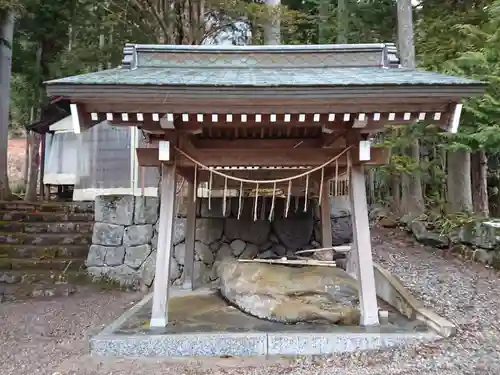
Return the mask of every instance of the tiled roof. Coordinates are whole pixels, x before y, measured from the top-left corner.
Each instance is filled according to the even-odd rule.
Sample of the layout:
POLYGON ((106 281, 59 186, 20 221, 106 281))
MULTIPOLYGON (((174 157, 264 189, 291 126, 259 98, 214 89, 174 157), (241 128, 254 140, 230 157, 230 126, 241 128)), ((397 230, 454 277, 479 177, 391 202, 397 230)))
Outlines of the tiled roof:
POLYGON ((285 86, 363 86, 404 85, 468 85, 477 83, 477 81, 436 73, 398 68, 389 69, 385 68, 364 67, 358 68, 282 68, 278 69, 266 68, 180 68, 138 68, 133 70, 122 68, 113 69, 50 81, 49 84, 118 85, 179 86, 249 86, 262 87, 285 86))
POLYGON ((104 85, 165 86, 249 86, 256 87, 299 86, 378 86, 389 85, 393 86, 416 85, 473 85, 479 82, 462 78, 416 70, 399 69, 397 53, 393 44, 356 44, 352 45, 262 46, 174 46, 152 45, 127 45, 124 50, 124 59, 121 67, 104 71, 59 79, 47 82, 48 85, 104 85))

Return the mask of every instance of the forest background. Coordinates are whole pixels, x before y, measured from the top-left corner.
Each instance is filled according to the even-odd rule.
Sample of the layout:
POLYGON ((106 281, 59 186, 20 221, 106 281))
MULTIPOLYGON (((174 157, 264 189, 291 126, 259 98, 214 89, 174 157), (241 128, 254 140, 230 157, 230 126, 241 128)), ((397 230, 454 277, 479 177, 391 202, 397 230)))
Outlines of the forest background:
POLYGON ((427 220, 449 230, 477 217, 500 217, 500 0, 423 0, 418 2, 387 0, 282 0, 280 6, 268 7, 280 1, 217 0, 0 0, 0 199, 25 190, 27 199, 32 199, 36 192, 39 136, 35 134, 26 135, 25 126, 39 119, 43 108, 48 102, 43 85, 45 80, 118 66, 121 62, 123 49, 126 42, 181 44, 219 43, 240 44, 267 44, 279 41, 284 44, 397 42, 404 65, 415 65, 422 69, 471 77, 488 83, 486 96, 465 102, 459 134, 444 134, 425 124, 403 128, 394 127, 376 139, 379 146, 392 148, 391 164, 367 171, 369 202, 388 205, 398 215, 425 215, 427 220), (405 4, 414 11, 405 13, 405 4))

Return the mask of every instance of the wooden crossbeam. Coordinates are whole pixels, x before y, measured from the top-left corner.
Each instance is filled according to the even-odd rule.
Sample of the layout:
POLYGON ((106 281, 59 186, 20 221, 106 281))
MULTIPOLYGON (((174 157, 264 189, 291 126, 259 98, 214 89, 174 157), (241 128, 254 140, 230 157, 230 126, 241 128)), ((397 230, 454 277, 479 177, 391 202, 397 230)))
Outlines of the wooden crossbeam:
MULTIPOLYGON (((186 151, 191 157, 209 167, 222 166, 232 167, 247 166, 277 166, 286 167, 309 166, 317 166, 321 165, 331 158, 343 151, 343 149, 318 149, 312 150, 305 148, 297 148, 295 149, 233 149, 211 150, 193 149, 186 151)), ((159 165, 157 148, 137 148, 137 154, 140 166, 151 166, 158 167, 159 165)), ((370 165, 382 165, 387 163, 388 153, 386 149, 375 148, 371 150, 371 160, 362 163, 370 165)), ((176 155, 178 167, 193 166, 193 163, 180 155, 176 155)), ((347 166, 347 158, 344 156, 339 159, 339 166, 347 166)), ((353 153, 353 164, 358 164, 357 153, 353 153)))
POLYGON ((209 130, 226 128, 234 129, 236 135, 239 129, 243 131, 273 129, 288 130, 298 128, 322 128, 328 131, 342 131, 353 128, 362 133, 372 133, 384 130, 386 125, 402 125, 411 124, 421 120, 446 128, 450 118, 450 106, 441 106, 435 111, 430 111, 358 112, 283 114, 209 114, 201 113, 195 114, 185 113, 115 112, 88 112, 85 108, 79 110, 83 129, 91 127, 95 124, 105 120, 116 126, 137 126, 146 131, 161 134, 169 129, 175 129, 180 132, 189 133, 200 133, 205 129, 209 130))
POLYGON ((196 116, 197 113, 224 113, 228 111, 233 114, 249 114, 258 112, 262 114, 269 114, 282 112, 285 107, 290 114, 311 113, 340 113, 349 112, 353 113, 362 112, 383 112, 394 111, 398 112, 413 111, 445 111, 450 99, 437 101, 433 98, 424 97, 406 98, 402 100, 398 97, 384 97, 361 100, 356 100, 352 98, 337 98, 333 104, 331 100, 307 100, 307 98, 297 97, 287 100, 257 99, 243 102, 239 100, 211 100, 202 102, 186 98, 175 98, 162 98, 157 103, 151 100, 140 102, 117 98, 112 101, 97 101, 86 100, 84 105, 88 112, 111 112, 120 113, 124 112, 135 113, 148 113, 163 112, 174 109, 178 113, 186 113, 196 116))
POLYGON ((231 140, 211 139, 198 139, 194 138, 192 141, 194 147, 201 149, 211 150, 230 149, 279 149, 286 148, 290 149, 297 148, 318 148, 323 144, 321 139, 302 138, 286 139, 235 139, 231 140))

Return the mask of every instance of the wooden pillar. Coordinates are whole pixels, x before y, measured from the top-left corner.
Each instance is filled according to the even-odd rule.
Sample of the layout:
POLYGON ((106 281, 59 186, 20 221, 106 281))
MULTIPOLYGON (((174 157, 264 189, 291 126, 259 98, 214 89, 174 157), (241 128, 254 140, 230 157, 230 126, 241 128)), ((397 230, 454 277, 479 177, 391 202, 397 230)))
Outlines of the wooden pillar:
POLYGON ((333 247, 332 240, 331 210, 329 195, 329 183, 330 182, 326 181, 321 188, 322 189, 321 204, 320 208, 321 214, 321 224, 322 244, 322 248, 333 247))
POLYGON ((188 182, 187 207, 185 250, 184 266, 183 273, 183 289, 193 290, 194 284, 194 265, 195 243, 196 221, 196 198, 195 194, 197 187, 194 183, 188 182))
POLYGON ((173 230, 175 210, 176 184, 176 170, 175 165, 167 165, 162 162, 161 171, 160 198, 160 208, 158 244, 155 274, 153 296, 153 302, 150 327, 165 327, 168 322, 168 304, 170 281, 170 264, 172 256, 173 242, 173 230))
POLYGON ((350 197, 352 221, 354 240, 354 245, 351 251, 351 262, 348 262, 348 273, 355 272, 359 285, 359 294, 361 313, 361 319, 360 324, 363 326, 372 326, 379 325, 378 310, 374 274, 369 223, 368 216, 366 192, 364 171, 362 165, 352 165, 350 173, 350 197))
POLYGON ((46 133, 41 134, 41 141, 40 162, 40 172, 39 177, 40 191, 40 197, 42 201, 45 200, 45 187, 43 182, 44 178, 45 169, 46 151, 46 133))

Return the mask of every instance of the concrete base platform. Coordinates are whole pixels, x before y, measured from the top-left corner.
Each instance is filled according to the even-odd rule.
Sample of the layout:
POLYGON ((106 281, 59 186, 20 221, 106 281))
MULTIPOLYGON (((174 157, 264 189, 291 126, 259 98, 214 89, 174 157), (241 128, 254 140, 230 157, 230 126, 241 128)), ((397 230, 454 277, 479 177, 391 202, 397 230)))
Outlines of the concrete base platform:
POLYGON ((336 326, 325 324, 303 324, 289 325, 261 320, 248 315, 227 304, 213 291, 204 289, 191 292, 179 290, 174 291, 169 304, 169 326, 163 329, 153 329, 148 327, 152 296, 150 294, 97 335, 90 339, 91 354, 104 356, 131 357, 263 356, 268 355, 294 356, 299 355, 326 355, 334 353, 383 348, 392 346, 439 339, 441 337, 417 321, 411 321, 390 310, 389 323, 375 328, 364 328, 356 326, 336 326))

